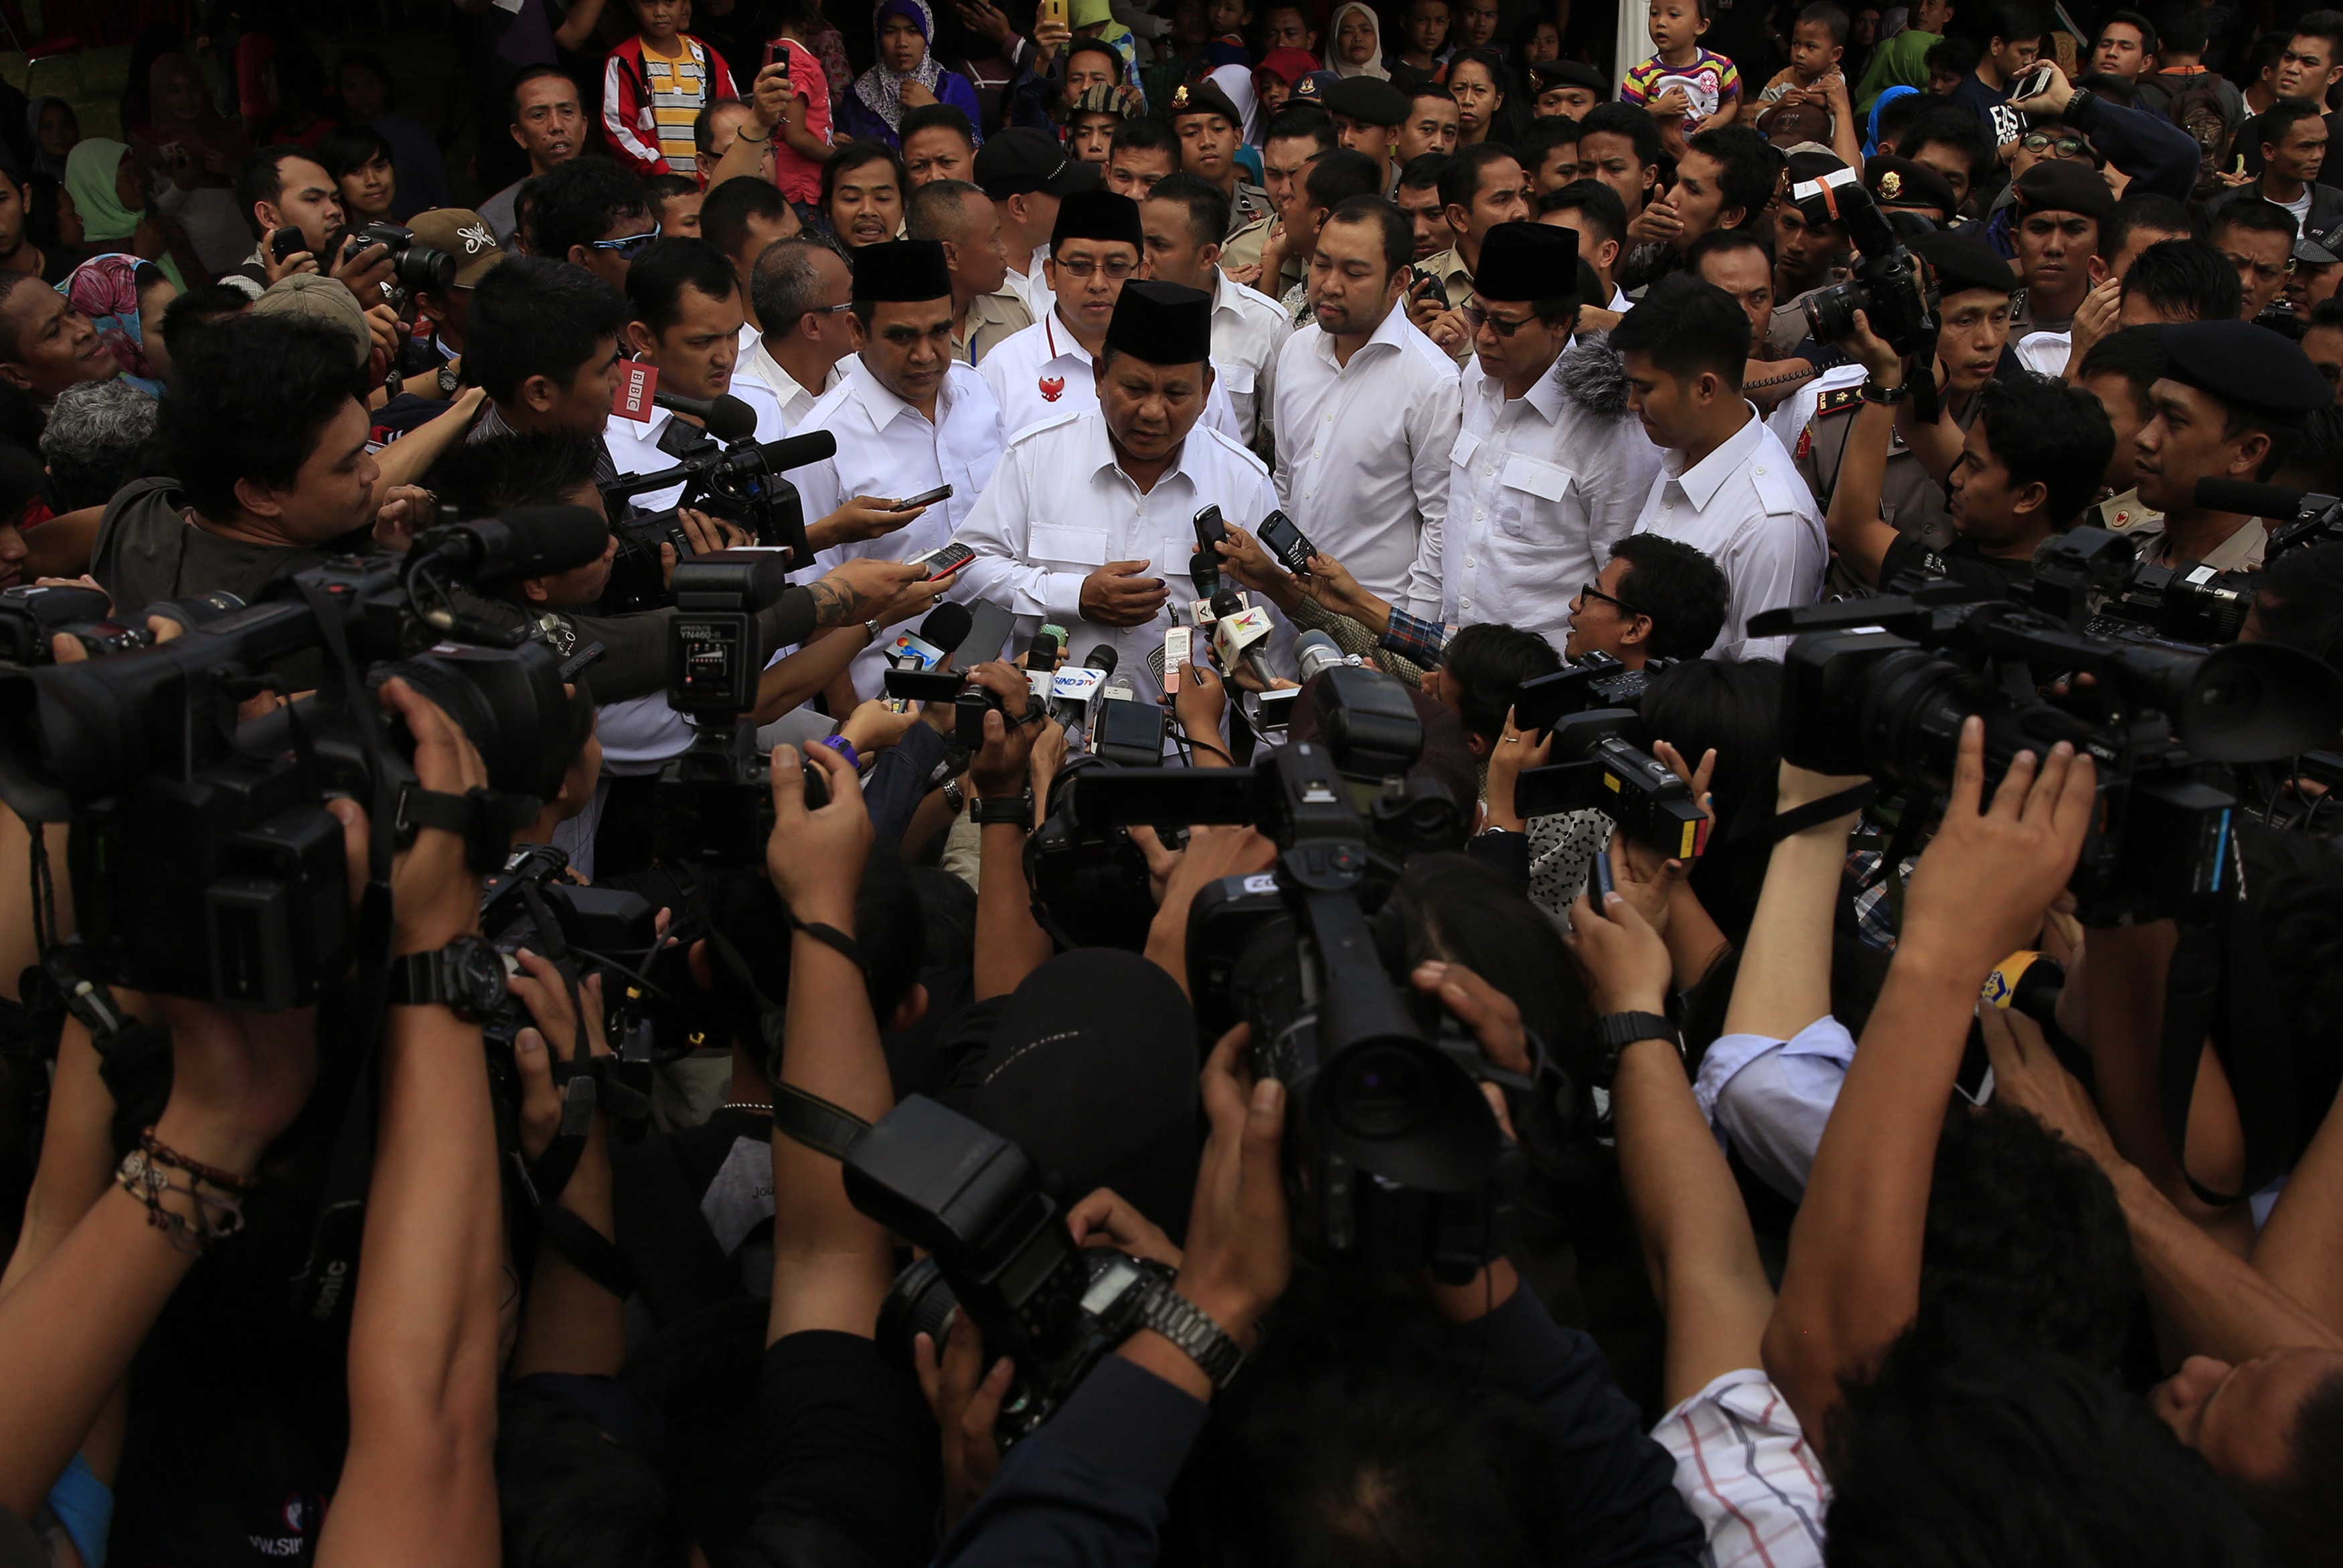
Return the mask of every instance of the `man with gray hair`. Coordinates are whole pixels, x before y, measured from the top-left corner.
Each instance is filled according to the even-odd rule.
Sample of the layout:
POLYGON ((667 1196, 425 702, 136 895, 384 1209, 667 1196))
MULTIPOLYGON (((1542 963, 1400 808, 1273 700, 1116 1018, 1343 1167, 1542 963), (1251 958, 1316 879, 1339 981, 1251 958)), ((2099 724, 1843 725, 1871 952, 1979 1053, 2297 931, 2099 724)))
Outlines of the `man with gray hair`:
POLYGON ((750 300, 762 333, 738 362, 730 392, 763 412, 777 407, 785 431, 798 433, 813 404, 842 377, 839 364, 853 351, 847 320, 852 273, 837 252, 822 241, 799 238, 775 241, 759 256, 749 279, 750 300))
POLYGON ((39 446, 46 467, 53 506, 59 514, 104 505, 120 485, 148 472, 145 454, 156 425, 158 401, 121 379, 79 383, 61 392, 51 407, 39 446))
POLYGON ((994 345, 1031 325, 1032 314, 1014 291, 1002 289, 1008 274, 1008 255, 998 210, 977 186, 961 181, 941 179, 914 187, 907 203, 906 232, 909 238, 932 240, 942 244, 953 286, 953 356, 965 364, 975 365, 994 345))

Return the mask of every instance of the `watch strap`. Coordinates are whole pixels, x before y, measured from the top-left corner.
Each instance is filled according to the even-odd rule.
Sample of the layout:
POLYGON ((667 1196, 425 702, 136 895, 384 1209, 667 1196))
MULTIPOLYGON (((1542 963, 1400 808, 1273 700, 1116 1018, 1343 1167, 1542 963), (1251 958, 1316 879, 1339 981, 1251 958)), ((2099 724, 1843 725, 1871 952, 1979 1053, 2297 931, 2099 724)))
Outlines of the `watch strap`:
POLYGON ((970 819, 980 827, 998 825, 1011 825, 1030 832, 1031 826, 1031 809, 1022 796, 981 796, 970 804, 970 819))
POLYGON ((1224 1389, 1243 1362, 1244 1353, 1238 1344, 1212 1318, 1177 1292, 1170 1283, 1159 1280, 1146 1291, 1138 1306, 1141 1323, 1165 1337, 1192 1360, 1216 1389, 1224 1389))
POLYGON ((1641 1040, 1657 1039, 1668 1042, 1682 1056, 1684 1049, 1682 1036, 1676 1026, 1662 1015, 1641 1011, 1626 1011, 1609 1014, 1597 1020, 1596 1032, 1599 1048, 1600 1087, 1608 1088, 1614 1081, 1621 1055, 1628 1046, 1641 1040))
POLYGON ((445 1005, 467 1021, 479 1021, 487 1015, 461 983, 463 968, 476 948, 491 954, 495 951, 480 938, 467 933, 437 950, 397 956, 389 960, 386 1000, 391 1005, 445 1005))
POLYGON ((1904 403, 1911 394, 1909 385, 1902 385, 1893 387, 1883 387, 1866 378, 1858 388, 1858 395, 1862 401, 1875 405, 1891 407, 1904 403))

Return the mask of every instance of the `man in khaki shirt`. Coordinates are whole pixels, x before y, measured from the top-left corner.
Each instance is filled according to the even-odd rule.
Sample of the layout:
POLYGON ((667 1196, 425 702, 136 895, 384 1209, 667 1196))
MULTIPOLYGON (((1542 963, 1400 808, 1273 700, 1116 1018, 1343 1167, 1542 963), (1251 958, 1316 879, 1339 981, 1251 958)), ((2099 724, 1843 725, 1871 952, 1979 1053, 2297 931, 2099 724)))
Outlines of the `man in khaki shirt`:
POLYGON ((1443 217, 1453 239, 1450 247, 1413 265, 1416 280, 1433 279, 1441 286, 1438 296, 1416 294, 1412 284, 1408 314, 1423 328, 1444 312, 1460 309, 1473 297, 1473 270, 1477 266, 1484 236, 1499 223, 1531 219, 1525 172, 1508 146, 1488 142, 1459 150, 1442 172, 1438 186, 1443 217))
POLYGON ((942 179, 914 186, 906 204, 907 236, 941 244, 953 286, 953 357, 974 366, 992 346, 1031 324, 1032 317, 1022 296, 1008 284, 1008 260, 998 210, 979 187, 964 182, 942 179))

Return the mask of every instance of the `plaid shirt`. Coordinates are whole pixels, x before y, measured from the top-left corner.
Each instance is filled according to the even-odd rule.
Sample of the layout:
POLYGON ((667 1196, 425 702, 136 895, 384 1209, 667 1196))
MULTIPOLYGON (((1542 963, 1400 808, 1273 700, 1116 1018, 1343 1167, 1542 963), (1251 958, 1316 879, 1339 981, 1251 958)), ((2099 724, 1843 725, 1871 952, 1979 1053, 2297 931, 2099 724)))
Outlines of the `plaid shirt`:
POLYGON ((1450 629, 1437 621, 1417 617, 1395 607, 1391 609, 1389 628, 1379 640, 1379 646, 1400 655, 1428 669, 1439 666, 1450 629))

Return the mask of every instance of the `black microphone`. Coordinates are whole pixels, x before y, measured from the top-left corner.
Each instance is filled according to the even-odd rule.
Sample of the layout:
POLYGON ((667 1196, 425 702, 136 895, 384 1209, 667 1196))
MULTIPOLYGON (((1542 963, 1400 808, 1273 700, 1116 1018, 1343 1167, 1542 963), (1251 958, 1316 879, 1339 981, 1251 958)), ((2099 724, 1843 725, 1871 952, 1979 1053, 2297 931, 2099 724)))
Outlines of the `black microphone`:
POLYGON ((810 465, 832 457, 837 452, 837 440, 831 431, 815 429, 779 440, 761 444, 759 449, 769 469, 778 472, 810 465))
POLYGON ((1029 647, 1026 668, 1030 670, 1053 671, 1060 659, 1061 651, 1058 638, 1046 629, 1036 634, 1029 647))
POLYGON ((451 574, 478 588, 495 588, 519 579, 545 576, 587 565, 601 558, 608 545, 610 528, 602 512, 580 506, 555 505, 510 508, 493 517, 427 529, 416 538, 410 550, 446 564, 451 574))
POLYGON ((754 436, 757 419, 754 408, 743 400, 725 394, 711 399, 692 398, 660 388, 653 393, 653 402, 659 407, 698 418, 714 438, 728 444, 754 436))
POLYGON ((918 636, 947 656, 957 650, 972 629, 972 615, 965 606, 948 601, 937 606, 921 623, 918 636))
POLYGON ((1208 547, 1200 549, 1191 557, 1190 576, 1199 598, 1212 601, 1222 590, 1220 558, 1215 550, 1208 547))
POLYGON ((1244 608, 1234 590, 1224 588, 1219 588, 1208 595, 1215 618, 1225 618, 1241 614, 1244 608))
POLYGON ((2282 520, 2296 518, 2306 499, 2306 493, 2288 487, 2220 477, 2203 477, 2197 481, 2192 497, 2195 504, 2208 510, 2282 520))

